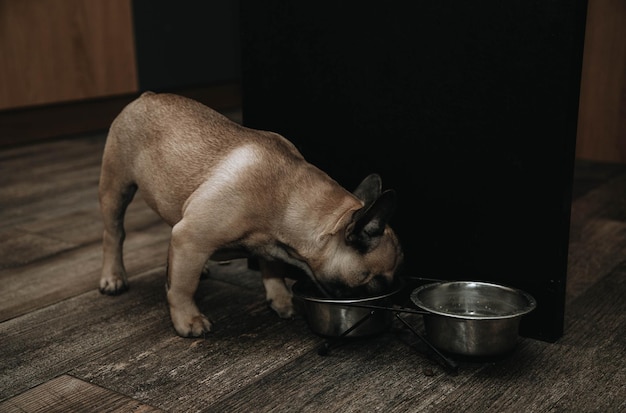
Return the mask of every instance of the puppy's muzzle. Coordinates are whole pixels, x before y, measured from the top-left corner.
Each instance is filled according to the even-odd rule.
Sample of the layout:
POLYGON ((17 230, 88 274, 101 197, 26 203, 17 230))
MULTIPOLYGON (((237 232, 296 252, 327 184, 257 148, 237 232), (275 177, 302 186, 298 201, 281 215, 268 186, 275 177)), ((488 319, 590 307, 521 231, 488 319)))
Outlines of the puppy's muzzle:
POLYGON ((328 293, 334 298, 348 299, 351 298, 359 298, 378 295, 379 294, 388 292, 394 284, 394 281, 382 275, 376 275, 366 284, 355 287, 350 287, 344 284, 337 282, 329 283, 324 286, 328 293))

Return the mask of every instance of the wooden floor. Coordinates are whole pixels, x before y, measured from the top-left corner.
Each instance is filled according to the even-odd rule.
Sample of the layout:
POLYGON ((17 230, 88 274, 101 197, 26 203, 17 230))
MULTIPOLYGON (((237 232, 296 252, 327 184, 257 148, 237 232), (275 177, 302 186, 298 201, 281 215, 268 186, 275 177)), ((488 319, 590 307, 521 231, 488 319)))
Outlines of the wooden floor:
MULTIPOLYGON (((499 360, 461 360, 458 375, 447 373, 414 335, 398 324, 382 336, 344 343, 323 357, 316 351, 325 341, 311 332, 303 319, 281 320, 266 306, 260 276, 242 261, 213 266, 210 278, 202 282, 197 296, 200 307, 215 321, 216 330, 204 339, 179 338, 171 326, 165 300, 164 279, 169 230, 139 198, 132 203, 127 218, 126 262, 132 288, 120 297, 102 296, 97 290, 101 260, 101 226, 96 196, 104 134, 98 134, 0 150, 0 412, 271 412, 626 412, 626 166, 577 163, 572 219, 565 334, 556 344, 522 338, 512 355, 499 360)), ((407 319, 421 329, 419 315, 407 319)))

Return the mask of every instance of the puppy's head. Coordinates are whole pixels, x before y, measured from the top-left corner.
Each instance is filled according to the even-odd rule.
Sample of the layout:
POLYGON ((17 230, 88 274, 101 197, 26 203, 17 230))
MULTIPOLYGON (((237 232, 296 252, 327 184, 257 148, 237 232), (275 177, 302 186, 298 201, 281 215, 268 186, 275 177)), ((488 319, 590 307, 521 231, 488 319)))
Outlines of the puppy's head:
POLYGON ((364 202, 364 206, 356 211, 349 217, 341 222, 340 226, 330 237, 324 258, 315 263, 313 271, 317 282, 327 295, 335 297, 358 297, 372 295, 387 291, 394 283, 396 273, 403 260, 403 254, 399 240, 388 224, 396 205, 396 193, 392 190, 381 192, 382 183, 379 176, 373 173, 365 179, 354 192, 355 196, 364 202))

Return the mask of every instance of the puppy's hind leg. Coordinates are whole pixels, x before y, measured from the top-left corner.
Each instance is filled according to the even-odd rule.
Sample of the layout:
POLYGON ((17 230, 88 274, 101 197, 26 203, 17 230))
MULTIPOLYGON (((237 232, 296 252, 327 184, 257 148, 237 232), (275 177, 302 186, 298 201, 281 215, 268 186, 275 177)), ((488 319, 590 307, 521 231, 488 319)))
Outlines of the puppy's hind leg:
POLYGON ((104 228, 103 237, 103 263, 99 289, 102 294, 115 295, 123 292, 128 288, 127 277, 123 261, 123 245, 125 237, 124 222, 125 213, 137 190, 137 186, 133 183, 121 181, 120 177, 109 174, 104 171, 107 165, 103 164, 103 172, 100 180, 99 193, 100 205, 104 228))

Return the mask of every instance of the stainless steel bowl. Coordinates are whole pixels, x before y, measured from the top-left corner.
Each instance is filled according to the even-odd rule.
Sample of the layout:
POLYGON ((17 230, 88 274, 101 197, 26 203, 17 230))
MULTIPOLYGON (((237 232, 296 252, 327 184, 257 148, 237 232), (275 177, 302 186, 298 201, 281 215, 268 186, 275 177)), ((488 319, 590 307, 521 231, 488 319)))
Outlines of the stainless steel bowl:
POLYGON ((362 337, 375 335, 387 331, 391 326, 393 319, 393 312, 386 310, 375 310, 359 307, 359 305, 384 307, 389 308, 393 305, 392 298, 400 289, 400 285, 385 294, 369 297, 344 299, 319 297, 318 293, 298 280, 292 287, 294 298, 301 303, 307 323, 313 332, 325 337, 362 337), (353 329, 346 334, 351 327, 353 329), (354 328, 360 322, 358 326, 354 328))
POLYGON ((534 309, 537 304, 533 297, 520 290, 496 284, 468 281, 454 281, 427 284, 417 288, 411 294, 411 299, 416 306, 429 314, 423 315, 427 339, 439 349, 453 353, 470 356, 492 356, 501 355, 512 351, 518 342, 521 317, 534 309))

